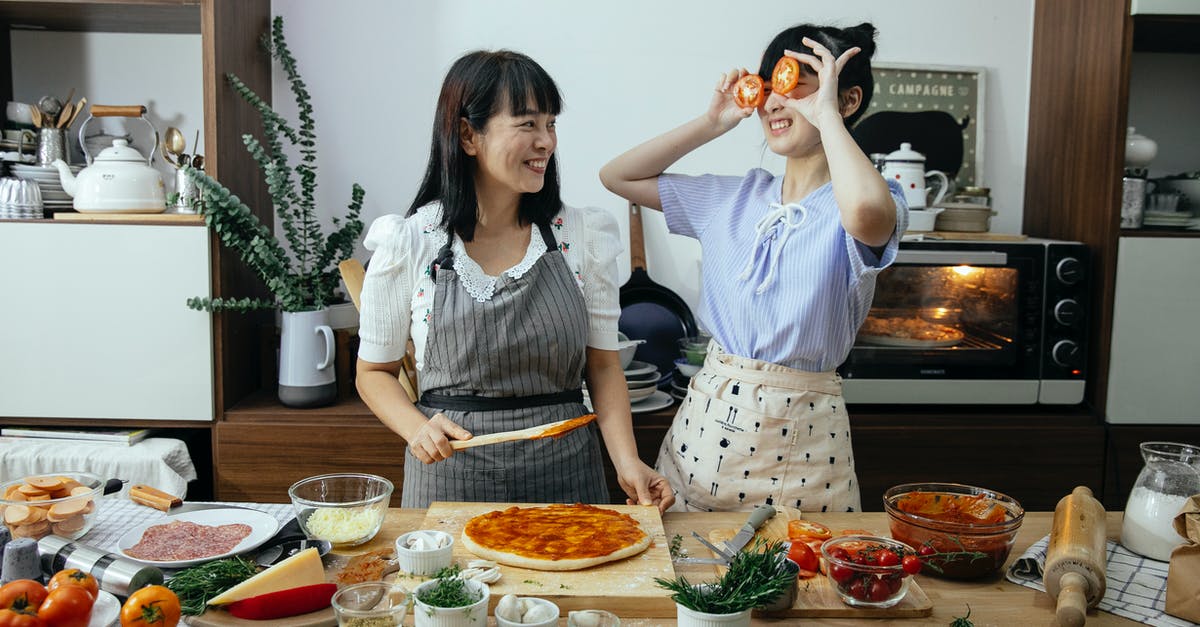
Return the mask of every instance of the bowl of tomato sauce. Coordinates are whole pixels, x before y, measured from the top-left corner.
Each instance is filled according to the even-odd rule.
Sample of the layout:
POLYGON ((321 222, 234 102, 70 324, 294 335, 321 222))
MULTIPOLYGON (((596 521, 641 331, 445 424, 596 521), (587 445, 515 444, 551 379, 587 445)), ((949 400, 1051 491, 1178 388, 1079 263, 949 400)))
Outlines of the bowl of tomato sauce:
POLYGON ((894 486, 886 491, 883 498, 892 537, 915 548, 923 563, 922 574, 948 579, 965 580, 992 576, 1000 572, 1008 557, 1023 519, 1024 509, 1015 499, 1002 493, 980 487, 950 483, 912 483, 894 486))

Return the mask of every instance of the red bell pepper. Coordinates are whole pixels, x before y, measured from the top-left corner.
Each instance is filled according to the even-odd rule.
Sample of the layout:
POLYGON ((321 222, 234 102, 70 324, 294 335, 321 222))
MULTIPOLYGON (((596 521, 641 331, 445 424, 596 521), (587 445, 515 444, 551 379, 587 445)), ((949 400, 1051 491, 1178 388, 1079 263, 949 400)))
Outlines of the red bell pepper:
POLYGON ((232 603, 226 607, 230 614, 239 618, 257 620, 283 618, 313 612, 330 606, 332 597, 337 590, 337 585, 333 583, 324 583, 293 588, 246 598, 232 603))

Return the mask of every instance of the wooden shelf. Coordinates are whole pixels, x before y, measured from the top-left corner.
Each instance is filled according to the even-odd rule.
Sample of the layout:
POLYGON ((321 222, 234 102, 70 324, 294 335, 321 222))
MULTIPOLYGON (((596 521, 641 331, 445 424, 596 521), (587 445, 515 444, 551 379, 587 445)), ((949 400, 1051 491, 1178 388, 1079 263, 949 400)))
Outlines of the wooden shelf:
POLYGON ((1190 15, 1134 15, 1133 52, 1172 53, 1200 53, 1200 36, 1197 36, 1198 16, 1190 15))
POLYGON ((1119 233, 1120 237, 1145 237, 1168 238, 1196 238, 1200 237, 1200 231, 1183 229, 1158 229, 1150 227, 1139 229, 1121 229, 1119 233))
POLYGON ((8 24, 11 29, 29 30, 185 34, 201 34, 201 0, 112 0, 104 2, 71 1, 53 2, 24 2, 4 0, 0 2, 0 21, 8 24))

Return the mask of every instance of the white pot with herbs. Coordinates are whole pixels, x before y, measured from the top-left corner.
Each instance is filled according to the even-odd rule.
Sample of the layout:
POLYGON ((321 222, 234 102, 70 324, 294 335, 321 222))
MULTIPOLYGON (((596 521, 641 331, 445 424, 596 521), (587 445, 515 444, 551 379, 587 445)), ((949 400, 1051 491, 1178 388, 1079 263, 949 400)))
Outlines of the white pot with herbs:
POLYGON ((797 584, 797 570, 788 567, 786 558, 787 544, 782 542, 769 542, 759 539, 748 549, 736 554, 724 574, 715 582, 696 585, 681 576, 671 580, 656 578, 657 584, 673 593, 671 597, 677 607, 677 626, 682 627, 744 627, 750 625, 752 609, 770 607, 783 597, 794 591, 797 584))
POLYGON ((327 405, 337 399, 333 360, 334 342, 327 309, 341 300, 334 294, 339 285, 338 262, 350 258, 364 226, 360 218, 364 191, 355 183, 346 214, 331 218, 335 231, 325 234, 315 207, 316 169, 316 139, 310 99, 284 38, 282 18, 276 17, 270 34, 263 41, 270 54, 279 60, 296 96, 300 124, 295 129, 235 75, 226 76, 236 92, 259 113, 263 121, 263 141, 247 133, 242 140, 264 174, 274 210, 286 237, 287 249, 245 203, 205 172, 185 164, 182 169, 197 185, 204 203, 206 224, 216 232, 224 246, 238 253, 244 263, 261 278, 271 297, 243 298, 191 298, 186 303, 194 309, 212 312, 275 309, 283 311, 283 341, 280 347, 279 398, 284 405, 301 408, 327 405), (299 165, 292 166, 288 154, 288 143, 302 154, 299 165))
POLYGON ((435 578, 420 584, 413 591, 415 606, 413 612, 416 627, 479 627, 487 624, 490 590, 488 585, 475 580, 461 578, 458 570, 452 567, 441 571, 435 578))

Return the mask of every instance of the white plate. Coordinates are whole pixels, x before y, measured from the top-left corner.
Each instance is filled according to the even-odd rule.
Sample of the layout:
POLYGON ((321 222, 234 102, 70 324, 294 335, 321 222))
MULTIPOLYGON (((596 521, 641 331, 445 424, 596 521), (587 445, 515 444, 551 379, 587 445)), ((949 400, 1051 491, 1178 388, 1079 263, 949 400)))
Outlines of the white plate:
POLYGON ((108 627, 116 622, 119 616, 121 605, 120 601, 112 594, 106 591, 100 590, 94 602, 89 620, 88 627, 108 627))
POLYGON ((242 508, 215 508, 190 512, 167 517, 139 525, 126 532, 118 542, 118 548, 125 557, 141 563, 168 568, 179 568, 198 564, 234 555, 256 548, 272 537, 279 530, 279 523, 273 516, 258 510, 242 508), (212 526, 231 524, 246 524, 251 526, 251 533, 230 551, 220 554, 190 560, 164 561, 145 560, 130 556, 124 552, 139 542, 147 528, 152 526, 170 523, 174 521, 185 521, 212 526))
POLYGON ((655 387, 651 386, 650 387, 634 389, 630 389, 628 393, 632 403, 636 404, 638 402, 651 396, 657 391, 655 387))
POLYGON ((645 362, 635 360, 630 363, 629 367, 624 370, 624 373, 626 377, 641 375, 645 375, 656 371, 658 369, 655 365, 645 362))
POLYGON ((676 401, 670 394, 656 389, 650 396, 640 401, 631 404, 631 412, 635 414, 652 412, 670 406, 676 401))

